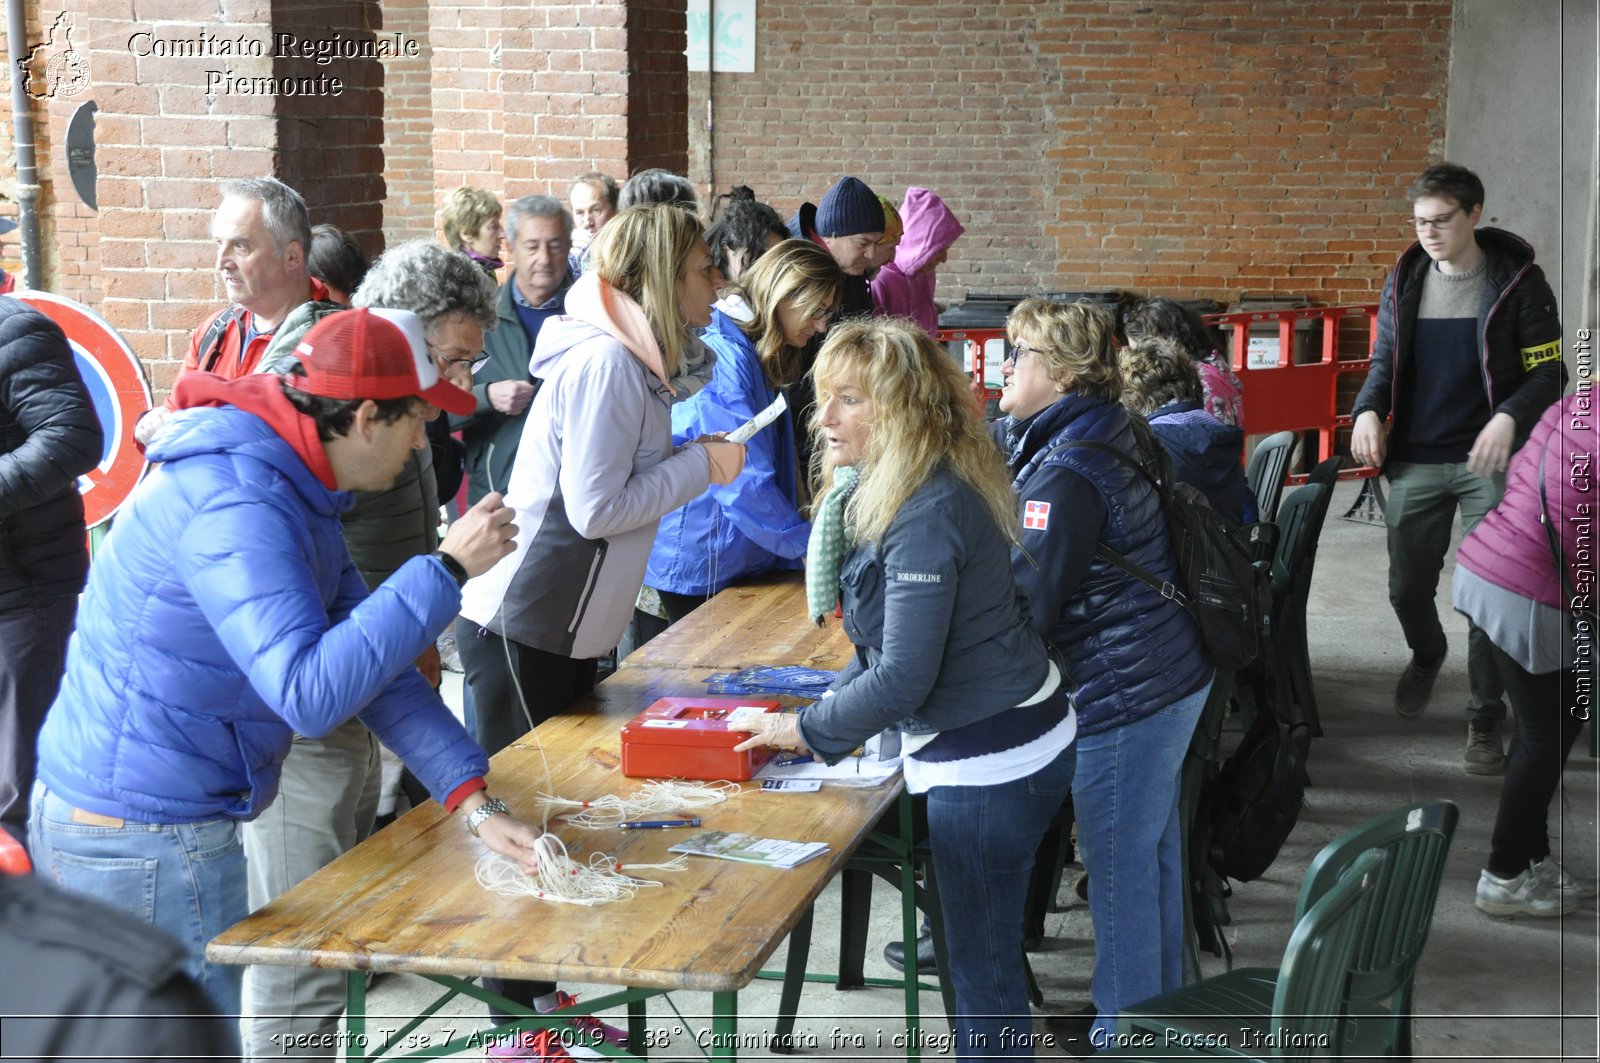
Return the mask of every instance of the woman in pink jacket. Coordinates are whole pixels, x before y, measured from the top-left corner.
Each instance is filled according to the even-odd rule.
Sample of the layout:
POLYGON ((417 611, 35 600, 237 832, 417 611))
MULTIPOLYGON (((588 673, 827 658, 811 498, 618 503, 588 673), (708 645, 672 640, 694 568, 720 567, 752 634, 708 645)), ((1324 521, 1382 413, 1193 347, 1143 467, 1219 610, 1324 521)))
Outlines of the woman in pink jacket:
POLYGON ((1596 896, 1596 883, 1568 875, 1551 855, 1545 819, 1570 749, 1590 714, 1594 688, 1595 492, 1596 415, 1593 388, 1585 386, 1549 408, 1511 462, 1503 499, 1462 543, 1453 580, 1453 605, 1489 635, 1497 669, 1516 711, 1517 726, 1509 754, 1488 865, 1481 873, 1474 903, 1491 915, 1560 916, 1575 910, 1581 898, 1596 896))
POLYGON ((891 262, 884 265, 872 279, 871 289, 875 311, 879 315, 909 317, 931 335, 938 329, 938 309, 934 301, 935 269, 947 259, 950 246, 964 233, 964 227, 938 196, 926 188, 910 187, 898 212, 903 224, 903 234, 891 262))

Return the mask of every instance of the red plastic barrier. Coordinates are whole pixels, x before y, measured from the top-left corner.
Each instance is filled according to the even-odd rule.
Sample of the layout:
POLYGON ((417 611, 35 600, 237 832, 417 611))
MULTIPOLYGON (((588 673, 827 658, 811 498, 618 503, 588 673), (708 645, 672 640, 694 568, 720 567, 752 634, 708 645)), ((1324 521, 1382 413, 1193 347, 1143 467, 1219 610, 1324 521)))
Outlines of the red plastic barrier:
MULTIPOLYGON (((998 362, 991 368, 985 353, 989 341, 996 340, 1005 341, 1006 333, 1003 327, 991 328, 950 328, 937 330, 935 337, 948 347, 970 376, 975 369, 988 381, 999 381, 998 362), (951 345, 959 342, 965 345, 964 350, 959 350, 951 345)), ((984 399, 994 399, 1000 397, 1000 387, 985 385, 984 399)))
MULTIPOLYGON (((1334 455, 1338 432, 1352 424, 1339 395, 1339 380, 1347 374, 1365 374, 1376 332, 1377 304, 1299 309, 1248 311, 1209 315, 1204 320, 1229 338, 1230 363, 1242 381, 1246 436, 1265 435, 1281 430, 1317 433, 1316 462, 1334 455), (1368 358, 1339 360, 1340 325, 1360 319, 1365 324, 1368 358), (1252 357, 1248 344, 1253 330, 1259 341, 1264 327, 1276 331, 1277 357, 1252 357), (1297 332, 1312 331, 1315 350, 1296 350, 1297 332), (1299 327, 1307 321, 1315 323, 1309 331, 1299 327)), ((991 340, 1005 341, 1004 328, 954 328, 938 330, 937 337, 969 371, 978 370, 988 382, 998 381, 997 366, 992 373, 985 350, 991 340)), ((1373 466, 1346 467, 1340 474, 1341 479, 1367 478, 1378 474, 1373 466)), ((998 398, 998 386, 985 386, 985 398, 998 398)), ((1305 474, 1290 475, 1290 483, 1303 483, 1305 474)))
MULTIPOLYGON (((1317 462, 1334 456, 1337 432, 1352 425, 1352 418, 1342 409, 1338 382, 1345 374, 1366 373, 1376 333, 1377 304, 1347 306, 1237 312, 1205 316, 1206 322, 1229 337, 1230 364, 1241 380, 1244 400, 1244 430, 1247 436, 1267 434, 1285 430, 1317 433, 1317 462), (1365 319, 1368 358, 1344 360, 1338 358, 1340 324, 1353 319, 1365 319), (1314 323, 1315 350, 1295 350, 1297 325, 1308 320, 1314 323), (1276 357, 1269 347, 1251 353, 1248 343, 1254 330, 1258 340, 1273 338, 1261 335, 1264 326, 1276 329, 1276 357)), ((1378 473, 1373 466, 1346 468, 1339 474, 1342 479, 1368 478, 1378 473)), ((1289 477, 1292 484, 1305 481, 1303 473, 1289 477)))

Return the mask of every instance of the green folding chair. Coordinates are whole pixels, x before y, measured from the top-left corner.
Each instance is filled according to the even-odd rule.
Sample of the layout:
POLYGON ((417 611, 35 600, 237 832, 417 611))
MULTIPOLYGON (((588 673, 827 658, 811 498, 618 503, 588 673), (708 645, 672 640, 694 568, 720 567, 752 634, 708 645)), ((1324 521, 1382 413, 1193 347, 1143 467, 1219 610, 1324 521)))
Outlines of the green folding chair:
MULTIPOLYGON (((1373 909, 1348 968, 1348 984, 1340 1010, 1350 1017, 1338 1028, 1335 1046, 1344 1056, 1412 1056, 1412 1016, 1415 972, 1429 931, 1448 852, 1460 812, 1451 801, 1410 805, 1380 816, 1326 845, 1313 861, 1304 878, 1296 918, 1312 910, 1366 851, 1379 850, 1389 858, 1377 880, 1373 909)), ((1267 1017, 1282 973, 1256 968, 1236 970, 1192 987, 1136 1005, 1119 1016, 1119 1026, 1156 1032, 1251 1028, 1265 1033, 1277 1023, 1267 1017)))
POLYGON ((1120 1015, 1114 1039, 1096 1058, 1163 1060, 1174 1051, 1213 1057, 1296 1060, 1340 1055, 1339 1036, 1349 971, 1375 907, 1376 891, 1391 856, 1376 849, 1363 853, 1296 923, 1279 969, 1274 972, 1266 1007, 1259 1011, 1258 986, 1236 971, 1147 1000, 1120 1015))

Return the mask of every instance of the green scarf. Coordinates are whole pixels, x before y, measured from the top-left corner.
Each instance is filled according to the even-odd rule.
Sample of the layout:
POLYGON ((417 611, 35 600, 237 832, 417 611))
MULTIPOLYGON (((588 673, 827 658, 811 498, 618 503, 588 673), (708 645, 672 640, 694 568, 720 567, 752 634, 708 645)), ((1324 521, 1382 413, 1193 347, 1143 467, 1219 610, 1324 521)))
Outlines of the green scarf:
POLYGON ((839 574, 841 560, 848 548, 851 537, 845 525, 845 507, 857 484, 857 469, 852 466, 841 466, 834 469, 832 486, 814 509, 805 568, 808 613, 817 624, 822 624, 825 617, 835 609, 840 597, 839 574))

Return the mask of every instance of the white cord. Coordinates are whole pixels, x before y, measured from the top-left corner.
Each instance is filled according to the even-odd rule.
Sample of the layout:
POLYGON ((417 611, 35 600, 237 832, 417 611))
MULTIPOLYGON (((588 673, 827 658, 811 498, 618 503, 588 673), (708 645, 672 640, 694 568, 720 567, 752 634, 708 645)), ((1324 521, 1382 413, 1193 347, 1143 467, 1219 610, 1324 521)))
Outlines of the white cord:
POLYGON ((577 801, 541 793, 538 804, 545 810, 546 822, 553 815, 561 816, 570 825, 589 830, 613 829, 626 820, 650 818, 682 810, 711 807, 745 791, 738 783, 722 782, 705 785, 673 780, 654 780, 644 783, 635 793, 625 796, 607 795, 588 801, 577 801))
POLYGON ((682 871, 688 864, 682 855, 664 863, 623 865, 607 854, 594 853, 587 864, 573 860, 561 839, 552 833, 545 833, 535 844, 538 863, 535 872, 527 873, 509 858, 490 852, 479 858, 475 870, 478 881, 485 888, 502 895, 515 897, 526 896, 563 903, 591 906, 630 899, 640 888, 660 887, 662 882, 629 876, 623 871, 682 871))

